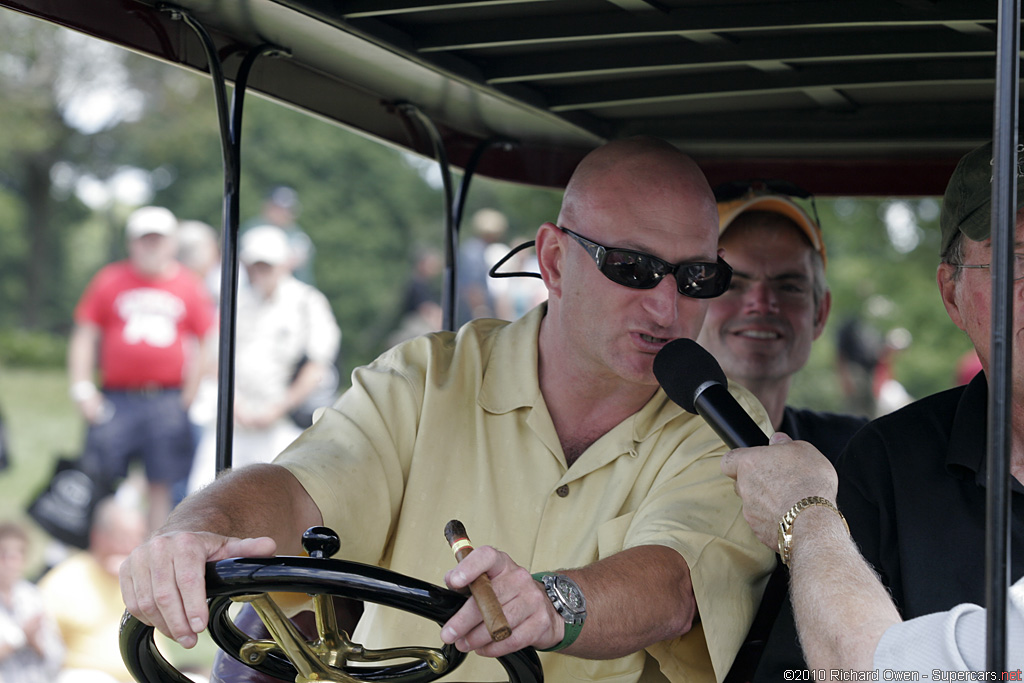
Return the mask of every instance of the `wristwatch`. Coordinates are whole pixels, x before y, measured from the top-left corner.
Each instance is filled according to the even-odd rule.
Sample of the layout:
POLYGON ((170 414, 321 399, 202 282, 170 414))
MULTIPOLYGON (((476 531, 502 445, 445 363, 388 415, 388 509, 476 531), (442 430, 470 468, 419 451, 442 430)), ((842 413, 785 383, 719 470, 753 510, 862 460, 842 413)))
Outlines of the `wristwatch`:
POLYGON ((566 648, 576 640, 582 629, 586 616, 586 601, 578 584, 570 578, 562 574, 550 573, 539 573, 532 576, 542 583, 546 593, 556 610, 565 622, 564 636, 561 642, 554 646, 540 651, 556 651, 566 648))
POLYGON ((844 516, 832 502, 825 498, 818 496, 809 496, 799 501, 787 512, 779 523, 778 538, 778 553, 783 564, 789 567, 793 539, 792 528, 797 516, 804 510, 810 507, 819 506, 830 509, 838 515, 849 533, 849 526, 844 516))

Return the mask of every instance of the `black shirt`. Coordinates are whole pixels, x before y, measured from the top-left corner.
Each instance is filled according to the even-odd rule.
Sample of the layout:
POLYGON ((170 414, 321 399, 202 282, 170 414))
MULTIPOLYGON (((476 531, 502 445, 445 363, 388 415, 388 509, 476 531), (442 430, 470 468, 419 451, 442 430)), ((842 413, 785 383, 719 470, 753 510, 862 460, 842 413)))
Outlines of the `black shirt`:
MULTIPOLYGON (((764 604, 755 619, 751 634, 763 633, 767 628, 771 629, 752 680, 756 682, 772 683, 783 680, 787 669, 807 669, 798 642, 792 608, 788 595, 788 569, 780 563, 770 581, 763 600, 764 604)), ((797 409, 786 406, 779 430, 792 438, 810 442, 834 464, 849 440, 868 420, 864 417, 797 409)), ((746 653, 742 649, 730 680, 747 679, 740 672, 746 665, 740 658, 746 653)))
POLYGON ((853 435, 869 421, 866 417, 798 409, 786 406, 779 430, 794 440, 804 440, 813 445, 834 464, 853 435))
MULTIPOLYGON (((905 619, 948 609, 965 602, 984 605, 985 565, 987 382, 982 372, 969 385, 937 393, 871 423, 857 434, 838 461, 839 484, 838 503, 865 558, 876 568, 905 619)), ((1010 547, 1011 584, 1024 574, 1024 488, 1018 480, 1011 479, 1010 547)))

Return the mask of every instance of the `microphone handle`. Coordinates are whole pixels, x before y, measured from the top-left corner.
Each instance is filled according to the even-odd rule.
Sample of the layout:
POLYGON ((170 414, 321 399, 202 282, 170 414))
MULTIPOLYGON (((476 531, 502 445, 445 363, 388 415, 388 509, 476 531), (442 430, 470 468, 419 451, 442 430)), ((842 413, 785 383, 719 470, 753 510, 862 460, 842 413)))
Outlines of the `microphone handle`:
POLYGON ((738 448, 768 445, 768 437, 723 385, 717 382, 709 382, 694 399, 694 406, 697 412, 712 428, 730 448, 738 448))

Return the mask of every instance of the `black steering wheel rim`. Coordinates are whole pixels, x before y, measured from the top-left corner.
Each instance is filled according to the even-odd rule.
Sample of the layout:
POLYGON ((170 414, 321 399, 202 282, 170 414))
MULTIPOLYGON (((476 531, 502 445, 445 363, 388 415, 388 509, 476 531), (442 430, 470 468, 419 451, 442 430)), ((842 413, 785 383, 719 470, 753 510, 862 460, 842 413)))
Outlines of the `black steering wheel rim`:
MULTIPOLYGON (((233 596, 272 592, 292 592, 334 595, 378 604, 404 610, 443 625, 462 605, 468 597, 445 588, 375 566, 341 560, 301 557, 275 557, 271 558, 235 558, 207 563, 207 593, 211 609, 210 636, 227 653, 242 662, 237 654, 239 645, 249 638, 232 624, 225 614, 233 596)), ((179 672, 161 656, 153 640, 153 629, 126 613, 121 626, 121 653, 129 670, 140 683, 190 683, 189 679, 179 672)), ((368 683, 400 680, 404 683, 426 683, 438 677, 423 661, 396 666, 376 667, 359 667, 353 677, 368 683)), ((524 649, 498 659, 509 675, 509 683, 542 683, 544 675, 533 647, 524 649)), ((269 653, 265 661, 257 669, 278 678, 294 680, 296 670, 286 658, 276 653, 269 653)), ((450 663, 448 672, 457 667, 467 655, 446 644, 441 650, 450 663)))

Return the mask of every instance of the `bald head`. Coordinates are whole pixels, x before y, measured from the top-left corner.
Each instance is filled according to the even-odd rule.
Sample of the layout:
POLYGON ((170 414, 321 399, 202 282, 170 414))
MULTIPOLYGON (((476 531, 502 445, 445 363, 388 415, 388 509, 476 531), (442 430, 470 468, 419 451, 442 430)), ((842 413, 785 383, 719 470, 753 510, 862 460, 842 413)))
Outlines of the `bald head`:
POLYGON ((702 221, 717 228, 717 209, 712 192, 702 172, 692 159, 665 141, 650 137, 634 137, 608 143, 587 155, 577 167, 566 188, 559 217, 560 224, 578 224, 582 215, 589 211, 601 212, 610 206, 624 201, 655 202, 648 205, 653 209, 671 204, 671 202, 658 202, 659 198, 680 198, 686 200, 697 213, 702 221))
POLYGON ((608 396, 619 388, 636 409, 649 399, 657 385, 652 368, 654 355, 666 341, 682 337, 694 338, 699 332, 707 307, 706 300, 684 296, 675 277, 669 277, 664 285, 636 288, 602 270, 600 248, 640 253, 668 264, 715 262, 718 250, 718 210, 706 179, 693 160, 662 140, 644 137, 613 141, 591 152, 579 164, 566 188, 557 224, 545 223, 539 228, 536 242, 541 272, 550 294, 540 337, 542 357, 559 359, 547 365, 549 378, 542 378, 542 388, 571 383, 578 392, 608 396), (595 393, 588 380, 592 379, 603 388, 595 393))
POLYGON ((135 508, 124 504, 111 496, 100 502, 96 508, 90 532, 90 541, 89 550, 105 570, 113 576, 117 576, 120 564, 134 548, 143 542, 146 531, 146 522, 141 512, 135 508))

